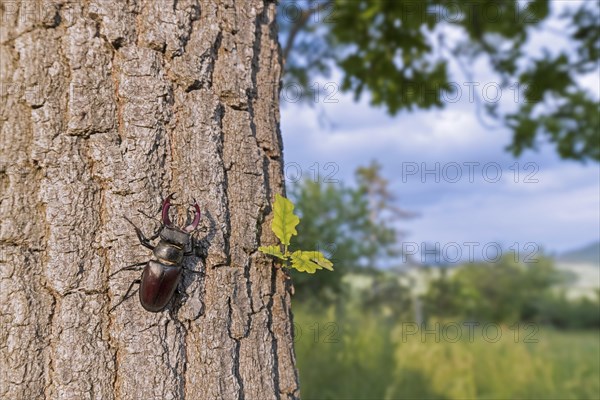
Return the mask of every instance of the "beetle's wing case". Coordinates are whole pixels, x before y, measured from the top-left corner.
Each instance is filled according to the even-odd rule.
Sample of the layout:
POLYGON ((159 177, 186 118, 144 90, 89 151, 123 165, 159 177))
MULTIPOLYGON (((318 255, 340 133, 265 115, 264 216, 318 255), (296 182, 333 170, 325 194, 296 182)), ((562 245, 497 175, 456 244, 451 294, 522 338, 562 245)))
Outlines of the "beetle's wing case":
POLYGON ((151 260, 144 269, 142 276, 139 293, 142 306, 148 311, 153 312, 158 312, 165 308, 171 299, 179 283, 183 269, 179 265, 175 266, 170 266, 151 260))

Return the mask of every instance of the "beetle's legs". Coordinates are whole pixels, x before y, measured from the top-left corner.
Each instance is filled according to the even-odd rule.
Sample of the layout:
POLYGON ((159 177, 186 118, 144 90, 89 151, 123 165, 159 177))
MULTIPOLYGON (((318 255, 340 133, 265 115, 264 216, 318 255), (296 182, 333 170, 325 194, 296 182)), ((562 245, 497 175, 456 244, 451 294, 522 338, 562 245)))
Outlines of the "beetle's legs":
POLYGON ((192 270, 184 266, 182 266, 182 269, 189 272, 201 275, 202 276, 206 275, 205 274, 204 272, 192 270))
POLYGON ((159 222, 159 224, 162 224, 162 222, 157 218, 149 215, 144 212, 143 210, 139 209, 137 211, 144 216, 155 221, 159 222))
MULTIPOLYGON (((184 252, 184 256, 196 256, 196 253, 195 246, 192 245, 191 250, 189 251, 184 252)), ((182 265, 182 269, 183 269, 192 273, 194 273, 199 274, 203 276, 205 275, 203 272, 197 271, 192 270, 182 265)))
POLYGON ((198 251, 199 251, 201 247, 199 242, 194 236, 198 231, 203 230, 202 228, 196 230, 191 233, 190 238, 189 247, 189 251, 184 251, 184 256, 199 256, 198 251))
POLYGON ((150 241, 155 239, 159 236, 160 232, 160 230, 155 233, 152 237, 148 238, 146 238, 140 229, 131 221, 126 217, 122 217, 124 218, 133 226, 135 230, 139 240, 142 245, 152 250, 154 250, 154 246, 150 243, 150 241))
POLYGON ((154 234, 149 238, 147 240, 151 241, 154 240, 159 237, 160 234, 162 230, 162 226, 160 224, 159 226, 154 234))
POLYGON ((129 287, 124 297, 114 306, 108 311, 111 312, 118 306, 129 298, 133 296, 135 293, 136 292, 130 293, 132 289, 135 284, 140 284, 141 282, 141 280, 134 280, 129 287))
POLYGON ((198 257, 200 255, 198 255, 196 247, 195 247, 188 251, 184 252, 184 254, 183 254, 185 257, 192 256, 198 257))
MULTIPOLYGON (((193 233, 190 235, 189 250, 190 248, 189 252, 188 250, 184 251, 184 252, 183 256, 185 257, 195 255, 195 249, 193 233)), ((185 246, 184 249, 185 250, 185 246)))
POLYGON ((136 263, 125 267, 120 269, 109 275, 109 279, 110 278, 120 272, 128 270, 137 270, 142 269, 139 267, 145 266, 147 263, 147 261, 144 262, 136 263))
MULTIPOLYGON (((158 218, 156 216, 152 216, 145 213, 143 210, 139 209, 138 208, 138 212, 146 217, 154 220, 158 222, 160 226, 159 231, 160 233, 160 228, 162 228, 162 226, 163 222, 158 218)), ((165 199, 161 200, 161 205, 158 211, 158 215, 159 213, 160 215, 163 208, 163 203, 165 199)), ((173 196, 173 194, 169 195, 172 196, 173 196)))

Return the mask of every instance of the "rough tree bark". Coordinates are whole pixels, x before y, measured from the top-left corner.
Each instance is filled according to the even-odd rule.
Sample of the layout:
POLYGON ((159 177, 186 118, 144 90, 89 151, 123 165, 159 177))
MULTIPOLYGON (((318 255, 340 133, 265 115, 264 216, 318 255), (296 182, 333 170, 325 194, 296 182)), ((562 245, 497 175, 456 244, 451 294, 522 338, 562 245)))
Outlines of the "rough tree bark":
POLYGON ((275 243, 269 228, 273 195, 283 192, 282 145, 279 128, 278 92, 281 69, 275 22, 275 4, 258 0, 76 0, 1 0, 0 195, 0 399, 53 399, 291 399, 299 396, 293 349, 289 283, 285 275, 256 250, 260 243, 275 243), (149 259, 152 254, 138 243, 132 228, 121 216, 129 216, 148 234, 156 228, 156 222, 137 213, 138 208, 155 214, 162 198, 173 191, 182 205, 196 197, 204 212, 198 237, 203 256, 187 258, 185 266, 205 272, 205 276, 187 273, 169 310, 156 314, 144 312, 135 296, 109 312, 140 272, 122 272, 109 279, 109 275, 125 265, 149 259))

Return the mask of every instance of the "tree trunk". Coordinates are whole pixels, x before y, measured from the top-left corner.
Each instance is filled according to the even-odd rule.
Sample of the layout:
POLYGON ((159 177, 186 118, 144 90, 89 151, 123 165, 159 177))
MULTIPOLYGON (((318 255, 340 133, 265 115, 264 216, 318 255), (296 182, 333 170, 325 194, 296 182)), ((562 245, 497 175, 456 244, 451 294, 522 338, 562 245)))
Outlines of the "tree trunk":
POLYGON ((282 143, 279 128, 278 92, 281 69, 275 22, 275 4, 256 0, 173 0, 1 1, 0 220, 0 399, 53 399, 291 399, 299 396, 293 346, 288 277, 256 249, 259 245, 275 243, 270 228, 273 195, 283 192, 282 143), (147 313, 134 295, 110 312, 141 272, 127 271, 108 276, 124 266, 152 258, 151 251, 141 246, 132 227, 122 217, 129 217, 149 235, 156 229, 157 222, 138 213, 157 214, 161 199, 175 191, 180 216, 185 213, 185 205, 195 198, 201 206, 200 257, 186 257, 185 266, 205 274, 185 273, 179 291, 165 312, 147 313))

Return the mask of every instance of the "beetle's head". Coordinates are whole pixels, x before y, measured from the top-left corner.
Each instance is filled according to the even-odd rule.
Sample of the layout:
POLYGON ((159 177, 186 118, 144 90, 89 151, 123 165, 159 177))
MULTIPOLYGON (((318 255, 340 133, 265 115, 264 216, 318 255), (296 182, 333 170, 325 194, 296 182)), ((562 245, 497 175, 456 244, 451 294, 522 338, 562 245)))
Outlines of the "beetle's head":
POLYGON ((200 220, 201 212, 196 200, 193 205, 195 210, 193 221, 188 225, 183 228, 181 228, 171 222, 169 215, 169 211, 171 204, 170 202, 173 197, 173 193, 164 200, 162 208, 162 222, 164 227, 160 235, 161 238, 171 243, 183 246, 187 245, 191 234, 197 227, 200 220))

